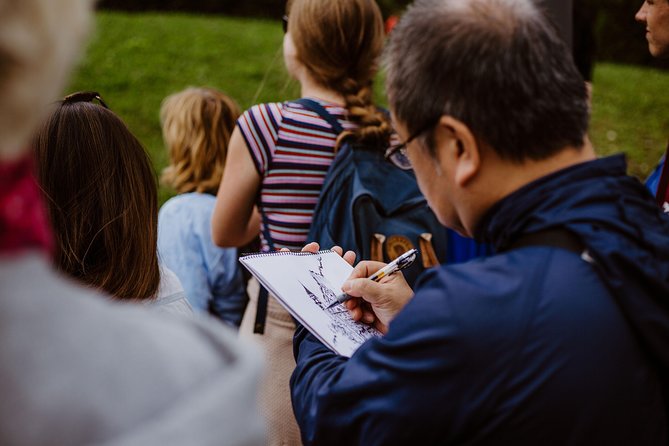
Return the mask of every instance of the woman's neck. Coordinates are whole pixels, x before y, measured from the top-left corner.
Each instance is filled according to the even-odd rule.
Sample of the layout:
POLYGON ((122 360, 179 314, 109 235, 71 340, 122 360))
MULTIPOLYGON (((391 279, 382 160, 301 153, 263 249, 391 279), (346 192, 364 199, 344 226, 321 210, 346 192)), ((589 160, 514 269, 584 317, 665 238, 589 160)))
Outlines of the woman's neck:
POLYGON ((300 80, 301 90, 301 97, 306 97, 324 100, 324 101, 342 106, 346 103, 343 95, 336 91, 325 87, 317 83, 309 76, 305 76, 300 80))

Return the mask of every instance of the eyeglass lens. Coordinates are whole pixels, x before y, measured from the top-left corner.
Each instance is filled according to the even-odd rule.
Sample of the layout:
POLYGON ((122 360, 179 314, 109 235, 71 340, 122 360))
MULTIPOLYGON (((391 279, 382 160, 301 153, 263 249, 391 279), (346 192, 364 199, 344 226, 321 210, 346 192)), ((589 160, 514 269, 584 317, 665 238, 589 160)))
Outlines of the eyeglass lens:
POLYGON ((409 170, 413 168, 407 154, 406 147, 404 143, 397 146, 390 148, 386 154, 386 159, 393 163, 397 167, 403 170, 409 170))

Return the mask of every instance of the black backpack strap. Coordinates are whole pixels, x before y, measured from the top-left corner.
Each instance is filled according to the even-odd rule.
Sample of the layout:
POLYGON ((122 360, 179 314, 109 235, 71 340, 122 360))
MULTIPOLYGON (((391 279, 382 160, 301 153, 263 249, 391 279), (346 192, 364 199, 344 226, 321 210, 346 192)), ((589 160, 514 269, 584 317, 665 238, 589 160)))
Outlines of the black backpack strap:
POLYGON ((547 246, 551 247, 562 248, 580 255, 584 252, 586 248, 584 244, 575 234, 568 230, 563 228, 553 228, 523 235, 501 251, 508 251, 529 246, 547 246))
MULTIPOLYGON (((265 287, 259 282, 259 292, 257 302, 256 314, 253 331, 254 334, 264 334, 264 330, 267 316, 268 298, 269 293, 265 287)), ((270 234, 268 218, 260 206, 258 208, 262 217, 263 227, 263 235, 271 253, 274 250, 274 246, 270 234)))
POLYGON ((319 103, 311 99, 306 98, 302 98, 295 101, 293 101, 301 105, 307 109, 312 111, 319 115, 323 119, 328 122, 337 135, 343 132, 344 129, 336 117, 331 114, 319 103))
POLYGON ((259 292, 257 302, 256 315, 254 325, 253 334, 264 334, 264 330, 266 321, 268 304, 268 298, 269 294, 267 290, 263 285, 259 283, 259 292))

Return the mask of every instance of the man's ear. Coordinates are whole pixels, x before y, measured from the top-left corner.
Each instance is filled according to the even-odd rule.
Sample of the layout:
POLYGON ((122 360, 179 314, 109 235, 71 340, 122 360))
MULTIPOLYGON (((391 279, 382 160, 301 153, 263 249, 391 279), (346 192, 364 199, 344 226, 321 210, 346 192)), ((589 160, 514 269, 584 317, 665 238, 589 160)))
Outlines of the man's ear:
POLYGON ((445 115, 440 118, 435 134, 435 142, 441 170, 453 172, 453 176, 455 183, 459 186, 465 186, 476 176, 480 169, 481 164, 480 147, 475 137, 467 125, 451 116, 445 115))

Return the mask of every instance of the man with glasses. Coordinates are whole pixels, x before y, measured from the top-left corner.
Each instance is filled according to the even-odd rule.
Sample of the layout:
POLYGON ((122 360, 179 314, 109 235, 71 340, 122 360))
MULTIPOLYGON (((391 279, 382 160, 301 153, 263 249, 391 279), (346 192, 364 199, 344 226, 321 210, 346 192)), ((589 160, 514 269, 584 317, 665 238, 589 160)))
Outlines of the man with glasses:
POLYGON ((413 292, 398 273, 378 283, 365 279, 383 264, 360 261, 342 290, 355 298, 346 303, 354 318, 371 322, 386 335, 363 344, 349 360, 333 354, 303 328, 297 331, 294 343, 297 366, 291 381, 294 408, 305 444, 435 444, 508 445, 623 444, 665 445, 667 441, 667 378, 669 374, 669 222, 637 179, 627 176, 623 155, 598 160, 587 137, 589 111, 586 87, 571 58, 570 51, 531 0, 417 0, 392 32, 386 57, 388 95, 396 127, 407 142, 406 153, 431 208, 443 224, 495 246, 499 254, 460 265, 446 265, 425 272, 413 292))

